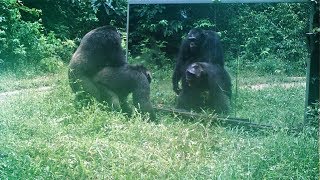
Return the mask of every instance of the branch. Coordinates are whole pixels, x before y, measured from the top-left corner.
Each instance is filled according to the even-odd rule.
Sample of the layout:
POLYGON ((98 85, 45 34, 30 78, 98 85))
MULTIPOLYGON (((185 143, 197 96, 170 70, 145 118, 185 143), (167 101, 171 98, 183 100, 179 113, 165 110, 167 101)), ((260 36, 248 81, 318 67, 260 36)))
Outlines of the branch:
MULTIPOLYGON (((183 116, 195 118, 204 118, 208 119, 209 118, 217 122, 224 124, 236 126, 240 126, 249 127, 249 128, 258 130, 259 129, 267 129, 272 130, 283 129, 283 128, 272 126, 273 125, 261 124, 252 122, 248 119, 239 118, 229 117, 223 117, 211 116, 188 111, 180 109, 170 108, 161 107, 157 106, 159 107, 153 107, 155 111, 165 112, 174 114, 178 114, 183 116)), ((297 132, 301 130, 298 128, 285 128, 290 132, 297 132)))

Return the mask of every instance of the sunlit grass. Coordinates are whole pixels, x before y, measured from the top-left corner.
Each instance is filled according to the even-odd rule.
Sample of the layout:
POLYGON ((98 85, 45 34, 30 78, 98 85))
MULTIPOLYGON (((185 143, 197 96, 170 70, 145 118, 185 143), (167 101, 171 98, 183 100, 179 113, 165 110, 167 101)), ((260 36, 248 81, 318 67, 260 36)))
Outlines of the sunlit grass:
POLYGON ((295 126, 303 122, 304 114, 304 108, 305 90, 300 87, 285 88, 279 87, 269 87, 271 88, 260 89, 262 90, 240 89, 238 92, 238 98, 236 102, 237 117, 248 118, 253 121, 262 123, 267 124, 272 124, 280 126, 295 126))
MULTIPOLYGON (((190 121, 164 113, 158 113, 159 123, 147 122, 146 118, 137 113, 130 119, 120 113, 104 111, 100 104, 94 104, 87 108, 76 110, 73 104, 74 95, 70 91, 65 71, 53 76, 48 76, 47 86, 55 85, 53 89, 40 93, 33 90, 18 94, 1 101, 0 112, 0 179, 318 179, 318 147, 317 138, 312 134, 317 131, 312 128, 307 128, 298 134, 288 134, 285 129, 277 131, 249 132, 237 127, 225 127, 213 125, 206 119, 195 119, 190 121)), ((269 88, 257 91, 244 88, 239 95, 239 102, 249 102, 239 104, 238 115, 249 116, 258 121, 282 125, 296 124, 303 121, 302 116, 303 111, 302 106, 298 105, 303 100, 304 91, 297 86, 289 89, 269 88), (259 102, 254 102, 254 97, 258 98, 259 102), (288 110, 279 111, 280 107, 288 110), (253 106, 260 108, 249 108, 253 106)), ((154 80, 152 84, 152 103, 174 106, 174 94, 171 88, 170 78, 163 77, 163 73, 171 74, 168 70, 154 71, 154 80)), ((31 79, 7 78, 1 75, 1 82, 12 83, 19 81, 27 87, 39 87, 42 83, 35 84, 26 82, 39 82, 37 76, 31 79)), ((7 90, 13 90, 18 87, 14 85, 7 90)))
POLYGON ((52 74, 36 73, 31 71, 31 73, 18 73, 13 71, 5 72, 1 72, 0 75, 0 92, 5 92, 9 91, 25 89, 42 87, 47 86, 53 86, 59 82, 61 79, 66 77, 66 67, 64 67, 63 70, 56 74, 52 74))

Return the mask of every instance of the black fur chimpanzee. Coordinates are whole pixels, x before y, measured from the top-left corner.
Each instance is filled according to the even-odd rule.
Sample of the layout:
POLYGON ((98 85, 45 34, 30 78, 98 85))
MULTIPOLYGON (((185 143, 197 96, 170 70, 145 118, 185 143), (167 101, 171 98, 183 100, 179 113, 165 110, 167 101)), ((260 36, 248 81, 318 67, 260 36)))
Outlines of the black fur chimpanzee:
POLYGON ((96 85, 100 93, 102 100, 107 102, 110 105, 116 110, 120 111, 121 110, 126 113, 131 114, 132 111, 127 102, 127 98, 130 93, 132 93, 133 101, 134 106, 141 110, 144 113, 149 113, 151 120, 155 120, 156 116, 152 107, 150 100, 150 91, 151 75, 149 71, 145 67, 141 65, 126 65, 118 67, 105 67, 94 76, 93 81, 96 85))
POLYGON ((121 37, 119 33, 115 27, 111 26, 103 26, 90 31, 83 37, 81 41, 79 46, 73 55, 69 65, 69 73, 68 71, 70 85, 72 89, 76 94, 76 99, 88 101, 90 96, 94 96, 96 99, 101 100, 99 92, 92 79, 95 74, 105 67, 108 66, 118 67, 127 64, 125 56, 123 50, 121 46, 121 37))
POLYGON ((187 67, 185 73, 186 81, 182 83, 182 91, 178 97, 177 108, 187 109, 188 110, 193 109, 197 109, 206 107, 214 109, 218 113, 227 113, 230 108, 230 101, 232 93, 232 88, 231 79, 229 73, 221 65, 204 62, 196 62, 187 67), (208 91, 208 97, 203 97, 204 92, 208 91))
POLYGON ((184 76, 185 71, 188 66, 194 62, 203 61, 208 62, 214 64, 218 64, 223 67, 224 67, 223 47, 218 34, 216 32, 209 30, 205 30, 198 28, 192 28, 189 32, 187 37, 182 41, 179 52, 173 75, 172 79, 173 89, 178 95, 181 90, 179 87, 179 80, 185 81, 184 76))

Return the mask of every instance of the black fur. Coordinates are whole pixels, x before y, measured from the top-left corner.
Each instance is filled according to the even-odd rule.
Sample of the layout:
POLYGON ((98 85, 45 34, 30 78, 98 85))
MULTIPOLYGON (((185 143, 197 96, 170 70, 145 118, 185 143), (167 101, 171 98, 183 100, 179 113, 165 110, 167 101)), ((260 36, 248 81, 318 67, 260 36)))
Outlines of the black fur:
POLYGON ((224 68, 224 61, 222 44, 218 35, 216 32, 209 30, 203 30, 199 28, 192 28, 189 32, 187 37, 182 41, 179 52, 172 79, 173 89, 178 95, 180 93, 179 82, 180 80, 185 81, 184 76, 185 71, 188 66, 194 62, 202 61, 209 62, 213 64, 218 64, 224 68))
POLYGON ((217 64, 213 64, 205 62, 197 62, 192 64, 186 69, 185 73, 186 81, 182 85, 182 91, 178 98, 177 108, 190 109, 197 109, 203 107, 208 107, 214 109, 218 113, 227 113, 230 108, 230 101, 232 93, 232 87, 230 75, 228 73, 225 68, 217 64), (207 91, 208 93, 208 97, 203 97, 203 93, 207 91))
POLYGON ((101 93, 102 100, 112 105, 114 109, 123 111, 131 115, 131 111, 132 111, 127 102, 127 98, 130 93, 132 93, 133 101, 134 106, 140 109, 145 113, 149 113, 151 119, 155 120, 156 116, 153 110, 152 105, 150 101, 150 86, 151 78, 150 73, 144 66, 140 65, 135 66, 131 65, 125 65, 120 67, 105 67, 94 76, 93 80, 96 85, 101 93))
POLYGON ((127 64, 121 44, 121 39, 120 35, 115 27, 111 26, 104 26, 95 29, 89 32, 83 37, 79 46, 73 55, 69 65, 69 71, 68 73, 69 77, 70 85, 73 91, 77 93, 75 97, 79 100, 87 100, 89 96, 93 96, 100 100, 101 100, 100 94, 96 86, 92 81, 92 77, 103 68, 107 66, 111 66, 118 67, 127 64))

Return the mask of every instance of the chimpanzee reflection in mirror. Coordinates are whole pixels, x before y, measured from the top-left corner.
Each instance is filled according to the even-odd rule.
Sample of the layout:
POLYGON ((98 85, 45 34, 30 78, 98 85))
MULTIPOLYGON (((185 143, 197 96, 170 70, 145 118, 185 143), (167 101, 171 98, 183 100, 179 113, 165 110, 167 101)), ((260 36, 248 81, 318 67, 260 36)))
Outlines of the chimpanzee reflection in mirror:
POLYGON ((178 97, 177 104, 177 108, 182 109, 189 110, 194 109, 209 108, 215 110, 216 113, 222 113, 227 114, 230 110, 230 104, 232 92, 232 87, 231 78, 228 72, 221 65, 204 62, 195 62, 188 66, 185 72, 185 81, 182 82, 182 91, 178 97))
POLYGON ((191 64, 199 61, 208 62, 214 64, 218 64, 222 67, 224 67, 224 61, 222 44, 219 36, 216 32, 209 30, 204 30, 200 28, 192 28, 189 32, 186 38, 182 41, 179 52, 173 75, 172 80, 173 89, 177 95, 182 91, 179 87, 179 82, 180 80, 184 81, 184 74, 187 67, 191 64))

